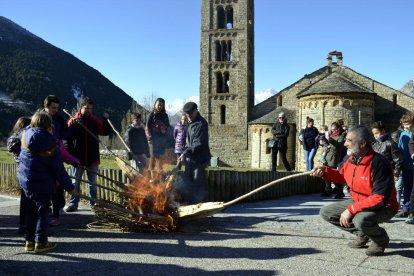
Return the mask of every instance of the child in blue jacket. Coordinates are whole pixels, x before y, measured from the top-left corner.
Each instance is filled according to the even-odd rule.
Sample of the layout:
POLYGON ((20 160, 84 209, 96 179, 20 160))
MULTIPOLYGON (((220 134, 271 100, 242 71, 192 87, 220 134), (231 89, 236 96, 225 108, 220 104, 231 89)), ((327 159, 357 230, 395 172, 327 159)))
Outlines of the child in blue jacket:
POLYGON ((74 187, 64 167, 59 148, 53 135, 52 119, 45 111, 35 112, 31 120, 30 126, 23 131, 21 141, 21 151, 19 156, 20 162, 18 169, 18 176, 19 182, 26 196, 26 243, 25 250, 38 253, 50 250, 56 247, 55 243, 48 242, 47 231, 49 210, 50 204, 56 181, 59 181, 63 188, 71 194, 75 193, 74 187))

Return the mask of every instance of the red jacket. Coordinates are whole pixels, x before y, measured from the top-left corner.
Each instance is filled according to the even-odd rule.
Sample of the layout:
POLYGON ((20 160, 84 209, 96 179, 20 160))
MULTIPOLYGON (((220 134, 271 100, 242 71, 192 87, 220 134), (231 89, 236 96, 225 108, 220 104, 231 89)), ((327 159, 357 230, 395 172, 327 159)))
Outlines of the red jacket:
POLYGON ((354 202, 354 204, 348 206, 348 209, 352 215, 365 210, 373 210, 387 205, 397 211, 399 207, 396 197, 396 192, 392 167, 388 160, 383 156, 375 152, 370 148, 365 156, 358 160, 353 157, 349 157, 340 170, 330 168, 326 166, 323 179, 336 183, 346 183, 350 188, 351 197, 354 202))

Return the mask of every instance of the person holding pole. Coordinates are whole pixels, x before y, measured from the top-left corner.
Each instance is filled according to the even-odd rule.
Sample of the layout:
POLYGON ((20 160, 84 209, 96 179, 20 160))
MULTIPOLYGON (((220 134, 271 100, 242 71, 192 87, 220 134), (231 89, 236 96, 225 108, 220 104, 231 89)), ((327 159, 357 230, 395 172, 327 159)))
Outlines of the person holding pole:
POLYGON ((398 209, 398 203, 396 199, 396 190, 394 184, 394 177, 392 167, 386 157, 374 151, 369 142, 371 138, 370 130, 365 126, 358 125, 350 129, 346 137, 345 142, 348 158, 339 169, 332 168, 325 166, 315 168, 310 175, 321 177, 325 180, 337 183, 346 183, 350 188, 351 199, 337 202, 323 207, 320 211, 321 218, 343 230, 356 235, 356 239, 347 244, 352 248, 365 248, 370 241, 372 241, 365 253, 369 256, 381 256, 388 245, 390 240, 385 229, 381 228, 379 224, 390 220, 396 213, 398 209))
MULTIPOLYGON (((93 199, 96 198, 96 186, 92 185, 95 184, 100 162, 99 143, 98 135, 105 136, 109 135, 111 127, 108 122, 109 114, 105 112, 103 121, 93 114, 93 108, 94 104, 93 100, 88 97, 82 97, 79 103, 79 110, 74 117, 69 120, 68 125, 70 134, 67 141, 68 151, 79 160, 81 167, 72 166, 72 175, 78 179, 81 179, 86 168, 88 180, 91 184, 88 184, 88 196, 93 199)), ((66 212, 74 212, 78 210, 79 197, 71 195, 69 206, 66 208, 66 212)), ((80 180, 76 180, 74 181, 76 192, 80 193, 80 180)), ((89 207, 93 207, 94 203, 92 200, 89 207)))

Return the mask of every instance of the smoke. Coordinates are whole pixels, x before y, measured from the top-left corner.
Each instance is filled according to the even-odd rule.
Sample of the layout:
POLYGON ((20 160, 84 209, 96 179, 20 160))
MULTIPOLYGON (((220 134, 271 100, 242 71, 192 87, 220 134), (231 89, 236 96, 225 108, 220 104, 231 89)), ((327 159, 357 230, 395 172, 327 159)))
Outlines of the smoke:
POLYGON ((82 91, 81 89, 77 83, 74 83, 71 88, 72 93, 75 99, 79 102, 82 96, 82 91))

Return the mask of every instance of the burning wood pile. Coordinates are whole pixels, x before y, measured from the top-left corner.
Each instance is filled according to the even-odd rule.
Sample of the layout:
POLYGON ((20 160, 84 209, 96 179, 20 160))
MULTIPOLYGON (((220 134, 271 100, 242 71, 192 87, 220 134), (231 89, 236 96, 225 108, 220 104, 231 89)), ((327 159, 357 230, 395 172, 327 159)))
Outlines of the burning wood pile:
MULTIPOLYGON (((116 228, 126 231, 152 231, 169 232, 175 230, 179 222, 185 219, 192 219, 205 217, 221 211, 224 207, 223 202, 210 202, 184 206, 180 204, 180 196, 176 189, 177 186, 183 186, 184 178, 181 171, 176 168, 169 172, 167 176, 161 176, 157 179, 151 179, 141 175, 124 161, 116 157, 117 164, 130 180, 130 184, 126 185, 114 180, 110 180, 116 185, 116 189, 106 187, 99 185, 100 188, 111 190, 119 195, 119 200, 116 202, 98 199, 94 200, 97 203, 94 210, 97 220, 93 225, 101 225, 112 228, 116 228)), ((90 200, 87 196, 81 195, 81 197, 90 200)))

